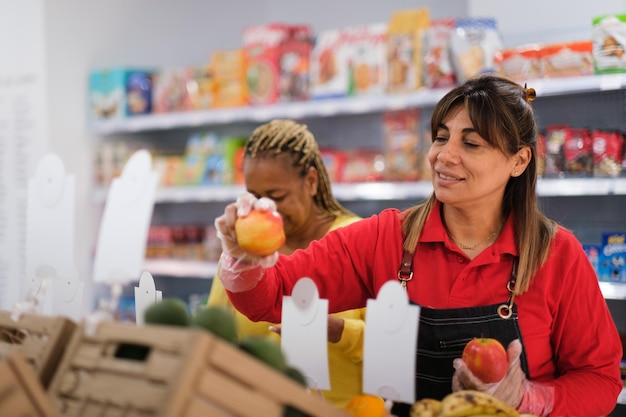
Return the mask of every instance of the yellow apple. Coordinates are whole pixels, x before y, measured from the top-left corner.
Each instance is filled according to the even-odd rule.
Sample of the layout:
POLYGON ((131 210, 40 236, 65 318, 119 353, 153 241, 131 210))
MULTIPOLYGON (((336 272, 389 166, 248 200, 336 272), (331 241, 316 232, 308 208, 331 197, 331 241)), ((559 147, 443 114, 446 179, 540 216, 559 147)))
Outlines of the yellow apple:
POLYGON ((239 246, 247 253, 256 256, 268 256, 280 249, 284 245, 285 239, 282 218, 277 212, 260 211, 253 208, 248 215, 237 219, 235 225, 235 230, 239 246))

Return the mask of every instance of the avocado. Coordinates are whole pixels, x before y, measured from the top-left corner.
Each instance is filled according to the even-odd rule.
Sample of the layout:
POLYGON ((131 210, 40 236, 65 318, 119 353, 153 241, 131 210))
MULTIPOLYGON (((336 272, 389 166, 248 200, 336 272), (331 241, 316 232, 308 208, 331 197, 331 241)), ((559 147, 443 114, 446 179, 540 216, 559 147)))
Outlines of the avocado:
POLYGON ((148 307, 144 312, 144 322, 147 324, 152 324, 176 326, 180 326, 185 327, 189 325, 189 316, 185 302, 181 299, 177 298, 166 298, 161 301, 155 303, 148 307))
POLYGON ((306 378, 302 372, 298 369, 292 366, 288 366, 284 372, 285 375, 299 384, 305 388, 307 388, 308 384, 306 378))
POLYGON ((288 366, 284 355, 279 345, 273 341, 266 337, 258 336, 246 336, 239 341, 239 348, 247 352, 258 359, 282 373, 284 373, 288 366))
POLYGON ((236 344, 238 340, 236 323, 234 317, 226 308, 215 306, 210 306, 198 311, 191 319, 191 326, 201 328, 226 341, 231 343, 236 344))

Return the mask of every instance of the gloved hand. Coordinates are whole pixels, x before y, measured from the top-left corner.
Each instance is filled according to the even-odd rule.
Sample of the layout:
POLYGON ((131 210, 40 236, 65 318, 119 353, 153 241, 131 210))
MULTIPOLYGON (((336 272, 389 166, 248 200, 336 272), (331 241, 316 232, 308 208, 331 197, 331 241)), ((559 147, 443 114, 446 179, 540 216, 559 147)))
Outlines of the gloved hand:
POLYGON ((216 218, 214 223, 217 231, 217 237, 221 240, 222 252, 220 260, 220 278, 225 288, 232 292, 246 291, 254 287, 262 277, 262 268, 272 267, 278 261, 278 252, 264 257, 256 257, 245 252, 238 244, 235 229, 235 223, 238 217, 245 217, 253 208, 262 211, 276 211, 276 206, 274 201, 268 198, 262 198, 258 199, 251 194, 246 192, 238 197, 235 203, 229 204, 225 209, 224 214, 216 218))
POLYGON ((554 404, 554 387, 539 383, 529 381, 520 367, 520 357, 522 350, 522 345, 518 338, 509 344, 507 351, 509 365, 506 375, 501 381, 494 383, 484 383, 477 378, 460 358, 455 359, 453 363, 455 370, 453 377, 452 386, 453 391, 465 389, 472 389, 485 392, 497 398, 518 409, 520 413, 532 414, 538 416, 546 416, 551 412, 554 404))

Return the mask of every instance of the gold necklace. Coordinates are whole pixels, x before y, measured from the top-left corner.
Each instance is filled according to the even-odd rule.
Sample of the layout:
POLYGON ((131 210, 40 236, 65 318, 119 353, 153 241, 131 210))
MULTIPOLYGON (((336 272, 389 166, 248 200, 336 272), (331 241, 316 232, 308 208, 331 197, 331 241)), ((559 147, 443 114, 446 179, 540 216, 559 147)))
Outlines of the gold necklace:
POLYGON ((448 233, 448 234, 454 243, 456 243, 461 249, 466 250, 476 250, 476 247, 477 248, 490 240, 495 236, 496 236, 497 232, 492 232, 489 236, 488 234, 487 238, 480 242, 473 245, 468 245, 460 242, 455 239, 453 235, 449 232, 448 233))

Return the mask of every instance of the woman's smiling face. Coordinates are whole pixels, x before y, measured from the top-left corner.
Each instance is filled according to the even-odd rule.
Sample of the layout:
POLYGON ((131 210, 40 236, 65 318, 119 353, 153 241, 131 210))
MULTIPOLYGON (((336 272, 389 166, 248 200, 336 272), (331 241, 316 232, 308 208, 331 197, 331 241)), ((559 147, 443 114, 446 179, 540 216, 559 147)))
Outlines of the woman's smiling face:
POLYGON ((487 205, 491 207, 500 206, 506 185, 512 175, 517 176, 521 172, 515 172, 517 161, 516 155, 508 156, 493 146, 476 132, 465 105, 459 105, 451 110, 436 130, 436 135, 429 150, 428 157, 432 172, 434 191, 438 201, 460 208, 483 207, 487 205))

